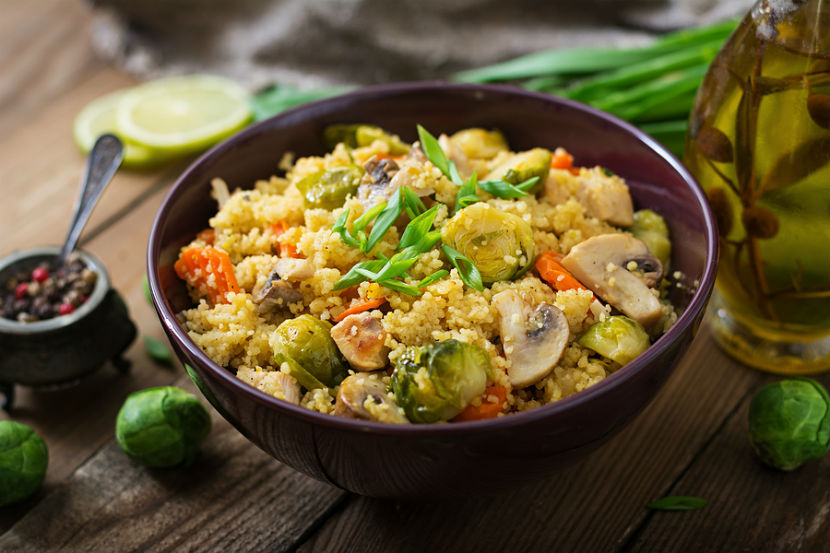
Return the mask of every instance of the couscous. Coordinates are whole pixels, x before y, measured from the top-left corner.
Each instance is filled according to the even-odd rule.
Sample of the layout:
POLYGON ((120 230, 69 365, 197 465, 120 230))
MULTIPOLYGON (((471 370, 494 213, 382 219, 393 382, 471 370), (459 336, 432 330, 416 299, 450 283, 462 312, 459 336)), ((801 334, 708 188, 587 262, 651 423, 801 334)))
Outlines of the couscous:
POLYGON ((666 294, 671 245, 664 220, 651 210, 635 211, 624 179, 601 167, 578 167, 565 149, 513 152, 499 130, 469 129, 436 138, 419 125, 417 142, 409 144, 375 126, 335 125, 324 132, 332 151, 322 157, 281 158, 284 175, 256 182, 252 189, 229 190, 219 177, 212 182, 219 212, 181 253, 174 270, 187 284, 194 306, 178 314, 191 339, 215 361, 252 386, 279 399, 330 415, 394 423, 456 422, 499 417, 554 402, 594 385, 640 354, 677 319, 666 294))

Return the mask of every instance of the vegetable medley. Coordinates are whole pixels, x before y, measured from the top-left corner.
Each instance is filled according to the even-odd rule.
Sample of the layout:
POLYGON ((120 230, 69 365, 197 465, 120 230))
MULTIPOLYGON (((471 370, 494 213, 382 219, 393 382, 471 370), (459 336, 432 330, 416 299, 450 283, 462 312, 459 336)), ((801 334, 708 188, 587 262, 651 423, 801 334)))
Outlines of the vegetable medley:
POLYGON ((603 167, 579 167, 564 148, 512 151, 500 131, 472 128, 436 137, 418 125, 418 141, 411 145, 375 125, 331 125, 323 134, 331 152, 322 157, 284 158, 279 162, 286 175, 256 182, 253 189, 230 192, 221 178, 212 182, 219 209, 209 226, 183 249, 174 267, 197 305, 178 314, 193 341, 218 363, 234 371, 241 380, 280 399, 331 415, 393 423, 437 423, 489 419, 551 403, 595 384, 638 356, 677 319, 667 296, 671 243, 663 217, 649 210, 634 211, 626 183, 603 167))

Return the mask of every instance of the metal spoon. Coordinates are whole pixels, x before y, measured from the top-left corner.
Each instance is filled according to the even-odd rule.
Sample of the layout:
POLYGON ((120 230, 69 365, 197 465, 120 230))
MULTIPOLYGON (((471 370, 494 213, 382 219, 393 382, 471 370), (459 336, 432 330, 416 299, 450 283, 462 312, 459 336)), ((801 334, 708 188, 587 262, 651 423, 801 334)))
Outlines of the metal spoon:
POLYGON ((85 173, 81 185, 80 195, 76 204, 72 222, 58 258, 58 266, 64 265, 67 258, 75 248, 81 233, 102 193, 111 180, 123 160, 123 144, 117 137, 111 134, 104 134, 97 139, 88 157, 85 173))

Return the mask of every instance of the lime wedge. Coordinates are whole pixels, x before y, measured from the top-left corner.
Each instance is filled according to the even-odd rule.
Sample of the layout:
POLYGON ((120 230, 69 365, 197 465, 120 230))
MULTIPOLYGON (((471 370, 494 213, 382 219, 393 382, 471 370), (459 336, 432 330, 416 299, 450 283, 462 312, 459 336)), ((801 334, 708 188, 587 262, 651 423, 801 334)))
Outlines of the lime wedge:
POLYGON ((126 168, 138 168, 147 167, 168 159, 167 155, 144 146, 129 142, 118 132, 116 122, 116 106, 125 94, 127 90, 120 90, 105 95, 94 100, 85 106, 78 114, 73 123, 73 134, 76 145, 85 154, 89 153, 98 136, 105 133, 115 133, 124 143, 124 158, 122 166, 126 168))
POLYGON ((220 141, 246 125, 252 117, 249 95, 246 89, 226 78, 208 75, 190 75, 164 78, 145 83, 127 91, 117 104, 116 117, 118 131, 129 140, 149 148, 160 149, 172 155, 182 155, 202 150, 220 141))

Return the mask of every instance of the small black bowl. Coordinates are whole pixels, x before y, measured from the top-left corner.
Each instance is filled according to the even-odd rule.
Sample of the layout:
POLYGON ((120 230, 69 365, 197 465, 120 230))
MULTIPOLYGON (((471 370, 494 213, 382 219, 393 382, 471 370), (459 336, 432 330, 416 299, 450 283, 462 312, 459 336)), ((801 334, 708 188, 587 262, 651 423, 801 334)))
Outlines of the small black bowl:
MULTIPOLYGON (((137 329, 129 317, 126 305, 118 293, 111 286, 106 268, 98 259, 85 252, 78 251, 86 265, 98 275, 95 287, 88 300, 71 313, 40 321, 25 323, 0 317, 0 391, 5 395, 1 406, 7 410, 14 400, 14 384, 43 388, 61 387, 71 385, 100 368, 109 359, 119 371, 128 371, 129 363, 122 355, 136 337, 137 329)), ((19 272, 29 272, 42 262, 56 258, 61 249, 57 247, 43 247, 13 253, 0 260, 0 282, 4 282, 19 272)))

